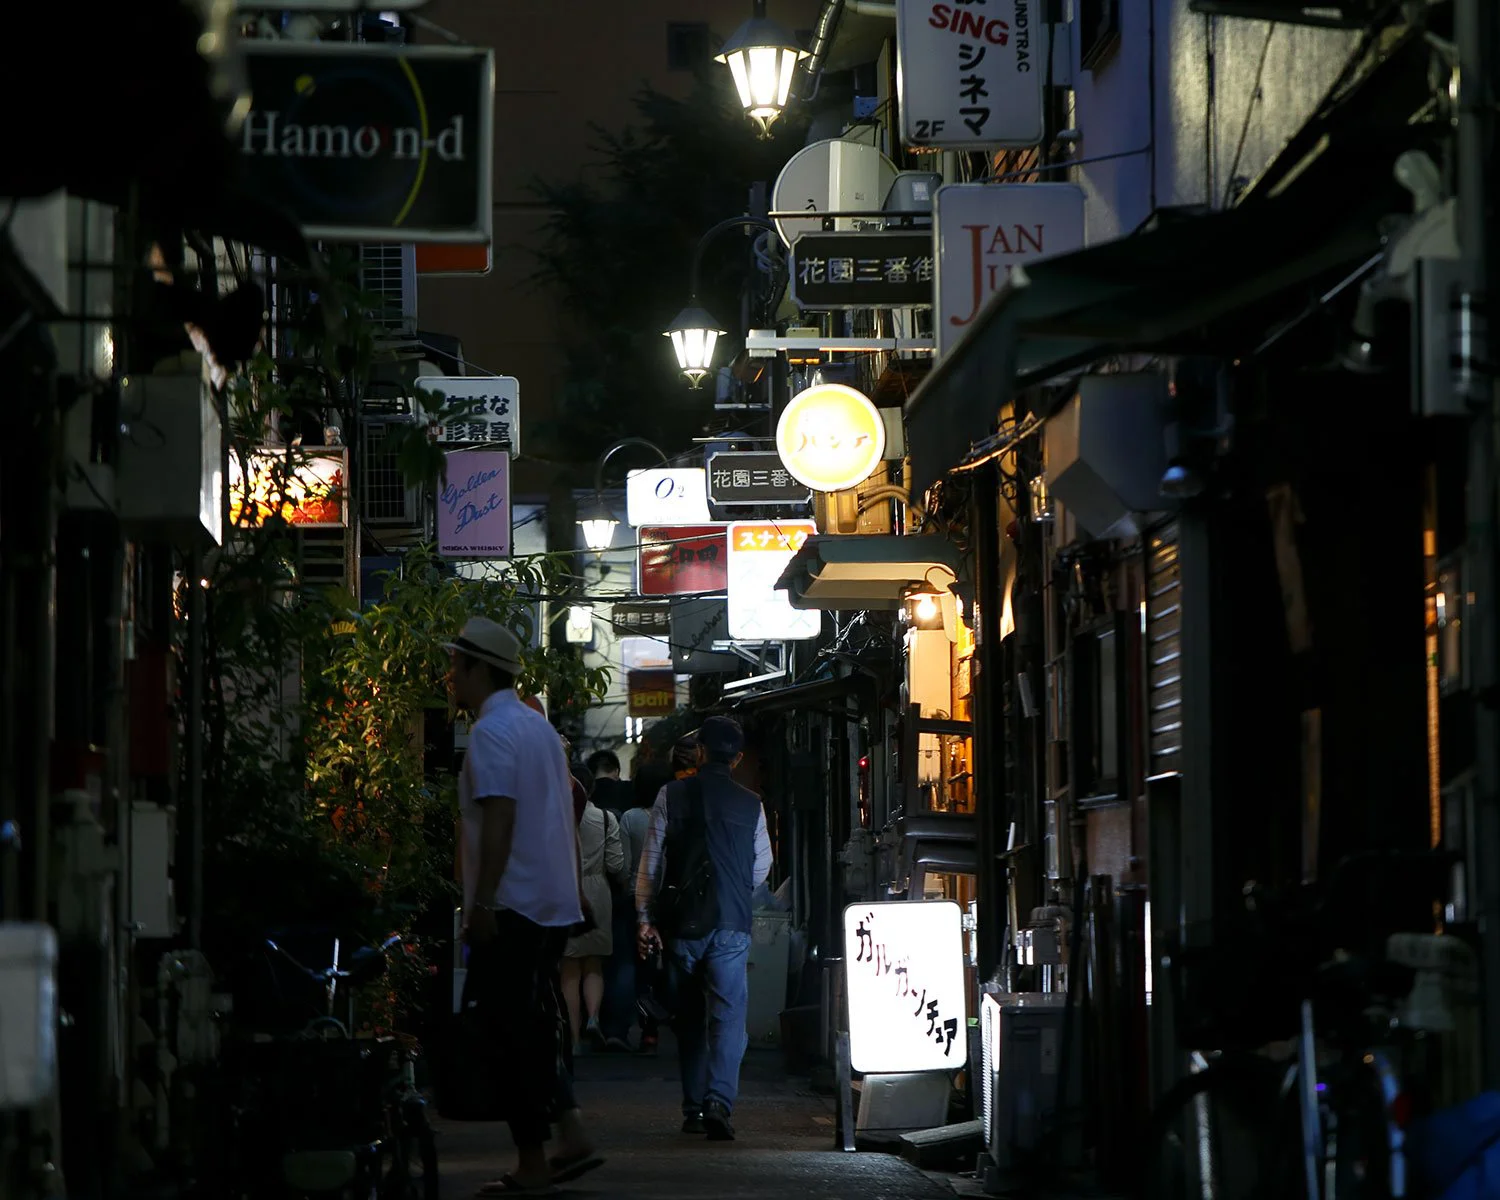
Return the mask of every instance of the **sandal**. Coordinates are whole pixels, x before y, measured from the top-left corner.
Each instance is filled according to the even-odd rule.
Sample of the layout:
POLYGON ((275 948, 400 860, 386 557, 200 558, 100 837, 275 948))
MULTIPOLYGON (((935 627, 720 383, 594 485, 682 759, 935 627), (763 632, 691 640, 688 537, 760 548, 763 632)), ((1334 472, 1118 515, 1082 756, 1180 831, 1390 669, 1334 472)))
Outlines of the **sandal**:
POLYGON ((480 1198, 512 1195, 516 1196, 545 1197, 561 1195, 561 1191, 550 1182, 534 1186, 524 1185, 511 1174, 506 1174, 499 1179, 481 1185, 475 1192, 475 1196, 480 1198))
POLYGON ((564 1183, 575 1180, 605 1164, 605 1160, 602 1156, 590 1152, 571 1156, 558 1155, 552 1158, 549 1164, 553 1172, 553 1182, 564 1183))

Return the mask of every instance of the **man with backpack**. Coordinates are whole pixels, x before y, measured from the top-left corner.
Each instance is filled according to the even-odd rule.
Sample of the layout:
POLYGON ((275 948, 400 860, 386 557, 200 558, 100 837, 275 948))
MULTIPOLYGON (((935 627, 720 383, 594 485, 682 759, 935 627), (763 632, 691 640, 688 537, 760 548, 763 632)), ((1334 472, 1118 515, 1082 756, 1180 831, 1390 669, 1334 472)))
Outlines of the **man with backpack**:
POLYGON ((710 717, 698 731, 698 772, 663 786, 652 809, 636 883, 640 954, 645 958, 666 945, 683 975, 676 1022, 683 1093, 683 1132, 706 1132, 710 1140, 733 1140, 731 1117, 738 1092, 740 1067, 747 1045, 748 955, 751 938, 751 896, 769 874, 772 854, 763 805, 758 795, 736 784, 730 775, 743 756, 744 735, 738 724, 727 717, 710 717))

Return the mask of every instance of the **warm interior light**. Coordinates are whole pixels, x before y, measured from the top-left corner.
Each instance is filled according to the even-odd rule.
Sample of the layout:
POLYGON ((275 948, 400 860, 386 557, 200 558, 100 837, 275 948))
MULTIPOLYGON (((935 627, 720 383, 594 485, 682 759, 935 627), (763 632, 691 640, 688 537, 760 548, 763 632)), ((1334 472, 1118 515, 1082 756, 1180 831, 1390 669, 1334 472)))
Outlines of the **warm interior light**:
POLYGON ((918 621, 924 623, 934 621, 940 616, 940 608, 937 597, 930 593, 922 593, 915 599, 914 610, 914 615, 918 621))
POLYGON ((577 521, 581 529, 585 543, 589 550, 596 552, 603 552, 611 547, 618 522, 610 518, 590 518, 577 521))

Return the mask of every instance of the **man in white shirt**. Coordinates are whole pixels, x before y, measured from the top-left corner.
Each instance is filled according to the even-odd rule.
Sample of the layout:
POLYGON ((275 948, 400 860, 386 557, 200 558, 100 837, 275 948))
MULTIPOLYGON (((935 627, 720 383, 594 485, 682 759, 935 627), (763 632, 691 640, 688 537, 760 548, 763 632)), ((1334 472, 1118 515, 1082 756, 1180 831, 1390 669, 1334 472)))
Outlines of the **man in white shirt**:
POLYGON ((557 1181, 572 1179, 602 1164, 584 1130, 563 1056, 559 965, 570 928, 582 920, 571 776, 560 739, 546 718, 521 701, 513 688, 520 671, 520 642, 510 631, 490 620, 474 617, 447 647, 452 656, 450 682, 456 701, 474 717, 459 783, 465 939, 470 952, 462 1006, 481 1015, 489 1042, 475 1051, 498 1076, 504 1111, 520 1156, 516 1171, 480 1189, 480 1195, 544 1193, 557 1181), (549 1162, 544 1148, 554 1121, 559 1125, 563 1150, 549 1162))

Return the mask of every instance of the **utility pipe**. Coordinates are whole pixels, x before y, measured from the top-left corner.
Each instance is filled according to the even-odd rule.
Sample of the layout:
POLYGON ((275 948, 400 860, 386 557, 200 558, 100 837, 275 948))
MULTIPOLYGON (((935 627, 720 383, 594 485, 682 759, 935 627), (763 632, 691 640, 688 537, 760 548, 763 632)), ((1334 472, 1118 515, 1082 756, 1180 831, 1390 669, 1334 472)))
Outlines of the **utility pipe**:
POLYGON ((1466 589, 1477 597, 1469 627, 1473 639, 1470 655, 1475 696, 1475 786, 1474 823, 1467 848, 1475 871, 1479 914, 1484 1042, 1484 1085, 1500 1088, 1500 848, 1500 700, 1497 691, 1497 657, 1500 653, 1500 573, 1497 569, 1496 504, 1497 414, 1488 323, 1494 247, 1489 231, 1491 201, 1487 150, 1493 130, 1493 28, 1489 0, 1455 0, 1454 41, 1458 49, 1457 218, 1464 276, 1450 353, 1456 369, 1455 388, 1467 401, 1476 425, 1468 444, 1466 589))

